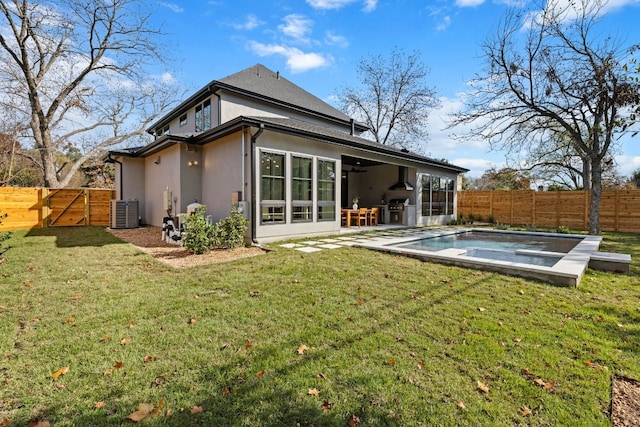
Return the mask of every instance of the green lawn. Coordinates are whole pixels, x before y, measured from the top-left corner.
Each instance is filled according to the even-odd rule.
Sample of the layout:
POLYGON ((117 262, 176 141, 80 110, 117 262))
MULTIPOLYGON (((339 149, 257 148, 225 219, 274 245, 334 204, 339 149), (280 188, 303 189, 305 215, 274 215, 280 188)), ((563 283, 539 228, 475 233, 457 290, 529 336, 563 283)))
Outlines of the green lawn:
POLYGON ((47 420, 52 426, 110 426, 135 424, 128 418, 142 402, 154 405, 140 425, 273 426, 498 425, 610 425, 611 378, 614 373, 640 379, 640 235, 606 233, 602 250, 632 253, 633 261, 631 276, 588 271, 579 289, 563 288, 520 278, 428 263, 357 248, 345 248, 306 254, 274 246, 268 254, 223 264, 177 270, 164 265, 99 228, 58 228, 14 232, 6 261, 0 265, 0 425, 21 426, 47 420), (55 379, 51 376, 63 367, 69 370, 55 379))

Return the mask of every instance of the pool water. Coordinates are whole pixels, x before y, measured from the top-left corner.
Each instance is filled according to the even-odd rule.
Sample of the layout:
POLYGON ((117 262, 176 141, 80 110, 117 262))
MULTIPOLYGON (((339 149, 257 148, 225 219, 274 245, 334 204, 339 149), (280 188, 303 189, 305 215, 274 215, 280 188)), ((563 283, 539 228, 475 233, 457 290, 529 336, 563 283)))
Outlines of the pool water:
POLYGON ((472 248, 467 250, 466 256, 480 258, 502 261, 513 262, 527 264, 550 267, 554 266, 563 257, 557 256, 547 256, 532 254, 523 254, 511 252, 487 249, 472 248))
POLYGON ((573 237, 556 237, 540 235, 492 232, 469 231, 466 232, 436 237, 425 238, 398 245, 398 247, 431 251, 437 251, 450 248, 461 249, 479 248, 506 251, 513 253, 518 250, 528 250, 550 252, 569 253, 581 240, 573 237))
POLYGON ((485 232, 476 230, 434 237, 428 237, 396 245, 396 247, 424 251, 434 252, 446 249, 455 249, 466 250, 466 254, 460 254, 460 256, 540 266, 551 267, 561 260, 564 255, 556 255, 569 253, 582 239, 574 237, 557 237, 545 235, 537 235, 530 233, 525 234, 504 232, 485 232))

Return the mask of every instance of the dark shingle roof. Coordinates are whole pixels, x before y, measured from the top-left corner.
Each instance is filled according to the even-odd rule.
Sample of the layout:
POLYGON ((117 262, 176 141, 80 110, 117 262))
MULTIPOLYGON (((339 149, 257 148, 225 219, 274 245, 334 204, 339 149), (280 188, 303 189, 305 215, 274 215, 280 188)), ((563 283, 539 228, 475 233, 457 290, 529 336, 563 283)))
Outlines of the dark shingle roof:
MULTIPOLYGON (((218 80, 214 80, 195 93, 149 127, 148 132, 153 133, 154 129, 165 125, 186 111, 194 105, 218 90, 225 90, 296 110, 347 126, 350 124, 350 117, 298 86, 261 64, 257 64, 253 66, 218 80)), ((354 125, 357 131, 362 132, 368 130, 367 126, 361 123, 355 122, 354 125)))
POLYGON ((278 73, 271 70, 260 63, 217 81, 223 87, 227 85, 245 91, 267 98, 278 101, 310 111, 319 113, 335 119, 348 122, 350 117, 305 90, 286 79, 278 73))

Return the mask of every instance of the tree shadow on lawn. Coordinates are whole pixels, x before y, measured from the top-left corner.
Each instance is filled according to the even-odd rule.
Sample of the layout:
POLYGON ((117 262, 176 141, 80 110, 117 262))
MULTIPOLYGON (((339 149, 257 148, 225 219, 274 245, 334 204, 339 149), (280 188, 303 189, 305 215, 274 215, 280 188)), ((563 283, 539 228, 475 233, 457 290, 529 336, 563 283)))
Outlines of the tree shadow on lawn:
POLYGON ((51 237, 55 239, 55 245, 59 248, 82 247, 99 247, 114 244, 127 244, 124 241, 107 232, 104 227, 90 226, 73 226, 69 227, 53 227, 33 229, 29 230, 25 237, 44 238, 51 237))
MULTIPOLYGON (((182 397, 198 393, 188 384, 172 384, 170 375, 161 386, 168 400, 158 414, 151 414, 142 421, 141 426, 180 426, 191 425, 224 426, 258 425, 265 426, 335 426, 358 425, 377 425, 396 426, 420 421, 395 417, 394 411, 399 403, 385 400, 384 391, 370 389, 372 378, 364 371, 352 370, 346 375, 340 375, 349 367, 328 365, 331 360, 331 353, 339 351, 351 352, 363 340, 370 339, 382 331, 391 330, 400 319, 394 316, 383 322, 365 322, 363 328, 340 336, 338 324, 336 331, 321 342, 307 343, 313 348, 300 356, 293 347, 285 349, 291 356, 283 360, 279 343, 262 345, 258 342, 248 349, 238 350, 219 348, 215 351, 227 351, 231 354, 225 363, 202 367, 199 373, 200 387, 210 386, 205 400, 194 401, 193 406, 178 409, 171 396, 182 397), (349 399, 348 403, 341 395, 342 389, 348 389, 349 399), (304 386, 296 384, 295 378, 303 378, 304 386), (315 388, 320 389, 318 397, 309 392, 315 388), (238 357, 237 352, 244 352, 244 356, 238 357)), ((74 425, 93 426, 118 426, 131 424, 126 417, 138 408, 118 401, 131 400, 117 394, 104 398, 108 405, 73 419, 74 425)), ((441 305, 487 280, 486 276, 451 288, 448 282, 438 283, 425 289, 421 295, 434 294, 434 298, 426 300, 409 311, 397 310, 408 317, 421 315, 426 311, 436 313, 441 305)), ((61 400, 59 408, 50 407, 30 421, 46 420, 48 415, 69 410, 61 400)), ((399 304, 397 299, 383 301, 376 299, 388 311, 399 304)), ((400 373, 389 364, 389 379, 399 380, 400 373)), ((286 338, 286 342, 301 343, 309 339, 300 336, 286 338)), ((354 364, 362 362, 355 353, 351 358, 354 364)), ((388 364, 387 360, 373 359, 369 362, 388 364)), ((401 288, 399 283, 398 289, 408 294, 416 291, 401 288)), ((406 304, 413 304, 413 300, 407 297, 406 304)), ((148 402, 157 407, 160 402, 148 402)))

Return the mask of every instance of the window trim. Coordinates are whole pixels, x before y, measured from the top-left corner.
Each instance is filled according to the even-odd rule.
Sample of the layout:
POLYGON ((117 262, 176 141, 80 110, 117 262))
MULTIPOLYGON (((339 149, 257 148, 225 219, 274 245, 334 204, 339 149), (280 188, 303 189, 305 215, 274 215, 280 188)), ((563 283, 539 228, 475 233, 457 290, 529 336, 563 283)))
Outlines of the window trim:
POLYGON ((259 196, 260 194, 259 206, 260 224, 263 225, 287 224, 287 218, 287 153, 274 150, 260 150, 259 153, 260 162, 259 167, 260 189, 259 196), (265 190, 263 184, 264 178, 275 179, 282 180, 282 194, 284 199, 280 200, 268 199, 263 199, 265 190), (265 155, 280 156, 282 157, 282 176, 272 175, 263 175, 263 159, 265 155), (279 208, 280 212, 276 214, 271 212, 268 216, 275 218, 281 217, 281 220, 265 220, 264 211, 266 207, 269 210, 275 208, 279 208))
POLYGON ((334 159, 316 157, 316 162, 315 187, 317 196, 316 201, 317 206, 316 219, 317 222, 326 222, 335 221, 337 217, 336 213, 337 197, 337 161, 334 159), (331 181, 325 180, 321 180, 321 163, 329 163, 333 164, 333 177, 331 181), (333 199, 329 200, 320 199, 321 192, 320 185, 322 183, 332 183, 333 187, 332 189, 333 199), (322 211, 327 207, 332 207, 333 214, 331 218, 321 218, 321 211, 322 211))
POLYGON ((298 155, 291 152, 290 158, 291 168, 290 186, 291 184, 291 223, 313 222, 313 217, 314 211, 313 207, 314 197, 313 191, 314 181, 314 158, 311 156, 298 155), (296 177, 294 172, 295 166, 295 159, 309 160, 310 172, 309 178, 296 177), (294 194, 296 187, 296 182, 304 182, 308 183, 309 199, 295 199, 296 195, 294 194), (307 207, 306 217, 301 219, 297 218, 296 217, 295 207, 307 207))

